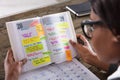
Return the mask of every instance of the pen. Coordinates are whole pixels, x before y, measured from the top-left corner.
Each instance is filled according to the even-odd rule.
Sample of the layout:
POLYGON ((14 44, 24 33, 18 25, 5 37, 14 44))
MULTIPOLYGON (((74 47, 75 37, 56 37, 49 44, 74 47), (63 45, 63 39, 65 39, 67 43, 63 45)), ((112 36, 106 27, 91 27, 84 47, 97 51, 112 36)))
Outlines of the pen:
POLYGON ((82 39, 78 38, 77 37, 77 42, 83 45, 84 45, 84 41, 82 39))

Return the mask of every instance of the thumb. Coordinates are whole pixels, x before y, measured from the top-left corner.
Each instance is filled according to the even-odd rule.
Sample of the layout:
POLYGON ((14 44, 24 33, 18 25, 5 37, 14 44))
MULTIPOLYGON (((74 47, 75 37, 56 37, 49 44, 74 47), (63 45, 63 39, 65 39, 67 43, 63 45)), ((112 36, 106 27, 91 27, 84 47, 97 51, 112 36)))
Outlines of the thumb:
POLYGON ((73 47, 75 47, 79 52, 79 49, 82 49, 83 47, 84 46, 71 40, 69 41, 73 47))
POLYGON ((81 34, 77 34, 77 38, 79 38, 83 40, 86 46, 89 46, 89 43, 87 39, 81 34))
POLYGON ((24 59, 20 61, 19 62, 20 66, 23 66, 27 61, 26 57, 25 59, 24 59))
POLYGON ((90 51, 93 52, 94 52, 89 42, 83 35, 79 34, 76 36, 80 38, 84 41, 85 45, 83 46, 87 46, 90 51))

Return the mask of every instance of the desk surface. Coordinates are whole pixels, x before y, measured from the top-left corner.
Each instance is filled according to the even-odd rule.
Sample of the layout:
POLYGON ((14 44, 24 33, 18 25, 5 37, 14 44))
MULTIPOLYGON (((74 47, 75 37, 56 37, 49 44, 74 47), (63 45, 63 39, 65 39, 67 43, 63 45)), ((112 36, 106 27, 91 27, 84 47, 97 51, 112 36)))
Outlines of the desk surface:
POLYGON ((51 1, 47 0, 31 0, 33 1, 27 0, 2 0, 0 3, 0 18, 2 18, 17 14, 29 11, 39 8, 42 8, 48 6, 57 4, 68 1, 69 0, 49 0, 51 1))
MULTIPOLYGON (((10 45, 7 33, 5 26, 5 22, 15 20, 29 18, 39 16, 48 15, 46 14, 56 13, 64 11, 66 11, 65 6, 67 5, 79 3, 86 1, 84 0, 71 0, 71 1, 56 5, 43 8, 39 9, 38 9, 24 13, 23 13, 16 15, 0 19, 0 80, 4 80, 4 64, 3 66, 4 62, 4 59, 6 55, 6 53, 8 49, 9 47, 10 49, 10 45)), ((85 63, 81 60, 80 60, 83 64, 99 77, 101 80, 106 80, 106 73, 105 73, 102 71, 93 66, 89 65, 85 63)), ((89 18, 88 16, 80 17, 76 17, 76 16, 72 14, 72 17, 76 32, 77 33, 81 33, 81 29, 79 28, 80 24, 80 22, 84 19, 89 18)))

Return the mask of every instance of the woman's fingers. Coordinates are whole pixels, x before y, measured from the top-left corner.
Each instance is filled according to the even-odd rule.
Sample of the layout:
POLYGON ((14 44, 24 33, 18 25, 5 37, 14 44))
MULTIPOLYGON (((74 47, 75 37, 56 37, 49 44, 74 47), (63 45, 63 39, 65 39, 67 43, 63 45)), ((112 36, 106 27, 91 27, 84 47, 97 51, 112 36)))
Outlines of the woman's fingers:
MULTIPOLYGON (((6 56, 5 61, 6 62, 12 64, 15 62, 13 55, 13 53, 11 49, 9 49, 6 56)), ((21 66, 23 66, 27 61, 27 59, 24 59, 18 62, 20 65, 21 66)))
POLYGON ((77 47, 76 46, 77 43, 71 40, 69 41, 73 47, 77 47))
POLYGON ((23 66, 27 61, 26 57, 25 59, 24 59, 20 61, 19 62, 20 66, 23 66))
POLYGON ((79 34, 76 36, 80 38, 84 41, 85 45, 85 46, 83 44, 83 47, 85 47, 87 46, 89 50, 90 50, 93 54, 94 52, 89 42, 88 41, 83 35, 79 34))
POLYGON ((80 34, 75 35, 79 38, 80 38, 85 41, 86 41, 86 38, 81 34, 80 34))
POLYGON ((82 45, 71 40, 68 42, 70 42, 72 46, 76 48, 78 51, 82 49, 83 49, 83 45, 82 45))
POLYGON ((83 40, 86 46, 88 46, 89 43, 85 37, 81 34, 78 34, 76 35, 78 39, 79 38, 83 40))
POLYGON ((7 55, 5 59, 6 61, 12 64, 14 61, 13 53, 11 49, 9 49, 7 53, 7 55))
POLYGON ((86 48, 81 44, 74 42, 71 40, 70 41, 71 45, 76 49, 79 54, 77 55, 80 55, 82 57, 87 54, 84 53, 88 52, 87 48, 86 48))

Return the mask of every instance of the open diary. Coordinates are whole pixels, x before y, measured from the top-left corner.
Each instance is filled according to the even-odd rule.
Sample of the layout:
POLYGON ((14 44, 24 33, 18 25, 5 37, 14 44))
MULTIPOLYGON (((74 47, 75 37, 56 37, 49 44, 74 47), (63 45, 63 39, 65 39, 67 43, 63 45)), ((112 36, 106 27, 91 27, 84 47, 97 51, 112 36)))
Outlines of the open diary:
MULTIPOLYGON (((75 68, 80 64, 82 63, 77 62, 77 65, 73 65, 75 66, 71 68, 67 67, 68 64, 72 64, 68 66, 74 66, 72 65, 75 60, 76 63, 77 59, 75 59, 76 55, 77 55, 75 50, 71 45, 68 40, 72 40, 76 42, 76 36, 74 28, 71 17, 70 12, 62 12, 60 13, 59 13, 47 15, 40 17, 31 18, 27 19, 14 21, 8 22, 6 24, 9 37, 11 45, 13 52, 14 57, 16 61, 23 60, 21 59, 27 58, 27 63, 23 66, 22 70, 22 74, 20 76, 19 80, 83 80, 83 77, 85 78, 85 77, 86 76, 81 76, 81 78, 81 79, 74 78, 75 76, 72 78, 68 79, 63 77, 63 73, 71 70, 72 68, 73 72, 76 72, 77 74, 77 70, 79 73, 79 68, 75 68), (58 70, 63 69, 62 72, 58 70), (62 66, 64 63, 64 69, 63 66, 62 66), (52 67, 51 68, 51 69, 48 68, 52 67), (58 67, 61 66, 63 67, 58 67)), ((83 65, 82 70, 87 69, 86 74, 89 74, 91 78, 87 78, 85 80, 91 79, 92 80, 100 80, 86 68, 83 65)), ((74 74, 70 72, 70 73, 66 73, 66 75, 68 78, 71 74, 72 75, 74 74), (67 74, 69 75, 68 77, 67 74)))

